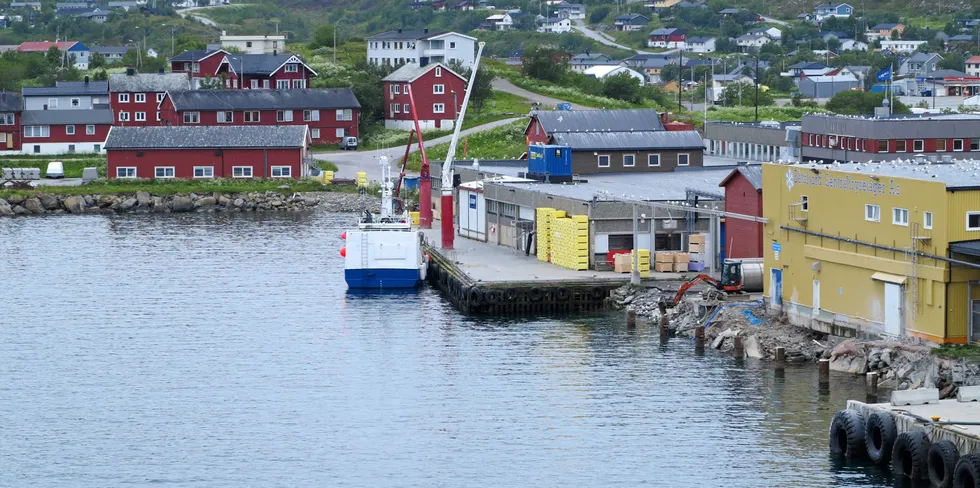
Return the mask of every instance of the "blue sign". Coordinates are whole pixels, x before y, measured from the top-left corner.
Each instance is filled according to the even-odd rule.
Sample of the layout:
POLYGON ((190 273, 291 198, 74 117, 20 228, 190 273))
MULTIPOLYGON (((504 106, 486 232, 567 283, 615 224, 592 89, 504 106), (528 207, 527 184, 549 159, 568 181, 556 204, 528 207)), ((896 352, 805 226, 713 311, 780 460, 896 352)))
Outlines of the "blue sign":
POLYGON ((477 207, 477 195, 471 193, 469 196, 469 208, 472 209, 476 209, 477 207))
POLYGON ((775 252, 780 252, 781 250, 781 244, 779 243, 773 242, 772 245, 772 250, 775 252))
POLYGON ((890 65, 889 67, 876 73, 876 80, 879 82, 887 81, 891 81, 892 77, 892 68, 890 65))

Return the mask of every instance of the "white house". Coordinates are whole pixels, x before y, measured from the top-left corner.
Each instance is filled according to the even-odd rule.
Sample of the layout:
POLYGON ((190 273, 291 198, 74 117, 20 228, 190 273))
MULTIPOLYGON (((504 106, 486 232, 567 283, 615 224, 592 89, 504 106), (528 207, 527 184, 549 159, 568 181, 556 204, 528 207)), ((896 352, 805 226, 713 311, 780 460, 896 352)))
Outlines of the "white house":
POLYGON ((919 47, 928 42, 929 41, 911 40, 881 40, 881 50, 889 50, 896 53, 911 53, 916 51, 919 47))
POLYGON ((492 15, 486 18, 486 23, 491 26, 492 30, 503 31, 513 29, 513 20, 509 13, 500 14, 492 15))
POLYGON ((286 43, 286 35, 251 35, 231 36, 222 31, 220 38, 221 48, 225 49, 234 48, 239 50, 244 54, 271 54, 282 51, 286 43))
POLYGON ((411 62, 420 64, 420 58, 426 58, 429 63, 439 62, 449 64, 455 61, 471 69, 475 60, 475 46, 476 38, 453 32, 437 32, 431 33, 426 29, 422 31, 406 31, 399 29, 367 37, 367 60, 374 64, 396 66, 411 62))
POLYGON ((715 52, 716 48, 716 40, 714 37, 706 36, 695 36, 687 38, 687 47, 694 53, 708 53, 715 52))
POLYGON ((851 16, 854 11, 853 7, 845 3, 826 3, 815 6, 813 18, 816 22, 821 22, 830 17, 847 18, 851 16))
POLYGON ((763 46, 773 41, 766 35, 759 33, 748 33, 736 38, 736 44, 741 52, 749 52, 757 50, 763 46))
POLYGON ((636 78, 642 87, 645 83, 645 77, 640 73, 632 69, 622 66, 595 66, 586 70, 585 70, 583 74, 594 77, 598 79, 603 80, 610 76, 613 76, 625 73, 634 78, 636 78))
POLYGON ((748 31, 748 33, 760 33, 765 35, 771 39, 776 41, 780 41, 782 36, 782 31, 776 27, 766 26, 762 26, 764 27, 755 28, 748 31))
POLYGON ((840 41, 840 51, 868 51, 869 46, 866 42, 859 41, 852 39, 845 39, 840 41))
POLYGON ((574 4, 563 1, 557 5, 556 16, 573 20, 584 20, 586 11, 584 4, 574 4))
POLYGON ((571 22, 569 18, 549 17, 550 18, 539 19, 536 31, 540 33, 552 33, 557 34, 571 32, 571 22))

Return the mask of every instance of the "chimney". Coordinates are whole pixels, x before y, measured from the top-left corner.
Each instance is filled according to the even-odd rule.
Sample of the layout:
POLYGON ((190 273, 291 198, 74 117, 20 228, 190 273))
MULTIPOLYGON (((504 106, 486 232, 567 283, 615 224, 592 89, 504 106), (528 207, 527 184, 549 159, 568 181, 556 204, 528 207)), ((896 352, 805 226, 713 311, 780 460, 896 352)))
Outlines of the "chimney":
POLYGON ((273 51, 273 56, 277 56, 278 52, 275 48, 273 51))
POLYGON ((127 68, 126 72, 127 76, 134 76, 135 74, 135 69, 133 68, 127 68))
POLYGON ((397 31, 397 33, 402 33, 402 28, 398 28, 397 31))
POLYGON ((90 79, 88 75, 87 74, 84 78, 84 82, 85 84, 89 84, 90 79))
POLYGON ((429 29, 428 28, 425 28, 424 27, 423 32, 427 34, 429 31, 429 29))

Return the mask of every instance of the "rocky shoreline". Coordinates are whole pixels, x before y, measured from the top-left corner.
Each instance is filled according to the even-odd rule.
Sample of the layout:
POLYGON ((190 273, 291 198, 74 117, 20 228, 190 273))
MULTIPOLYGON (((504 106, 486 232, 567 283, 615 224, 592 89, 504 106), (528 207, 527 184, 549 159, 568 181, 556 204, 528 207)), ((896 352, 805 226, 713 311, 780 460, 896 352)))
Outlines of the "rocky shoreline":
MULTIPOLYGON (((829 359, 831 370, 857 374, 878 372, 880 388, 899 390, 927 387, 940 389, 941 398, 955 397, 958 386, 980 385, 980 365, 964 360, 945 359, 932 354, 932 347, 905 339, 868 340, 848 339, 832 336, 789 324, 781 314, 768 311, 760 301, 728 301, 720 303, 716 310, 699 306, 694 299, 687 298, 668 312, 669 328, 675 335, 694 338, 695 330, 703 324, 706 345, 721 351, 734 351, 734 337, 742 337, 744 352, 747 357, 763 360, 775 360, 777 346, 785 349, 785 362, 798 363, 829 359)), ((611 297, 613 306, 635 312, 639 321, 648 321, 653 325, 660 323, 659 301, 664 292, 655 288, 639 288, 628 285, 613 291, 611 297)))
POLYGON ((29 196, 16 194, 0 199, 0 217, 7 216, 58 214, 125 213, 253 212, 298 212, 315 210, 333 212, 360 212, 367 208, 376 212, 380 202, 376 196, 336 192, 322 192, 296 193, 288 195, 273 191, 240 193, 179 194, 175 195, 156 196, 146 190, 129 194, 108 194, 66 195, 40 193, 29 196))

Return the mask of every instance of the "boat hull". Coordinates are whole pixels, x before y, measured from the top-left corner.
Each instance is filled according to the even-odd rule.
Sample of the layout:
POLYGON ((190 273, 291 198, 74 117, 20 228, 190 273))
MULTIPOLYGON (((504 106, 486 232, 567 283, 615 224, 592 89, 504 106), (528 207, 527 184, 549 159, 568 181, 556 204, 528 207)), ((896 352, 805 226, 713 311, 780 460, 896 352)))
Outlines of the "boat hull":
POLYGON ((420 273, 418 269, 395 269, 391 268, 387 269, 345 269, 345 280, 349 288, 363 289, 367 288, 374 289, 413 288, 420 284, 420 273))

